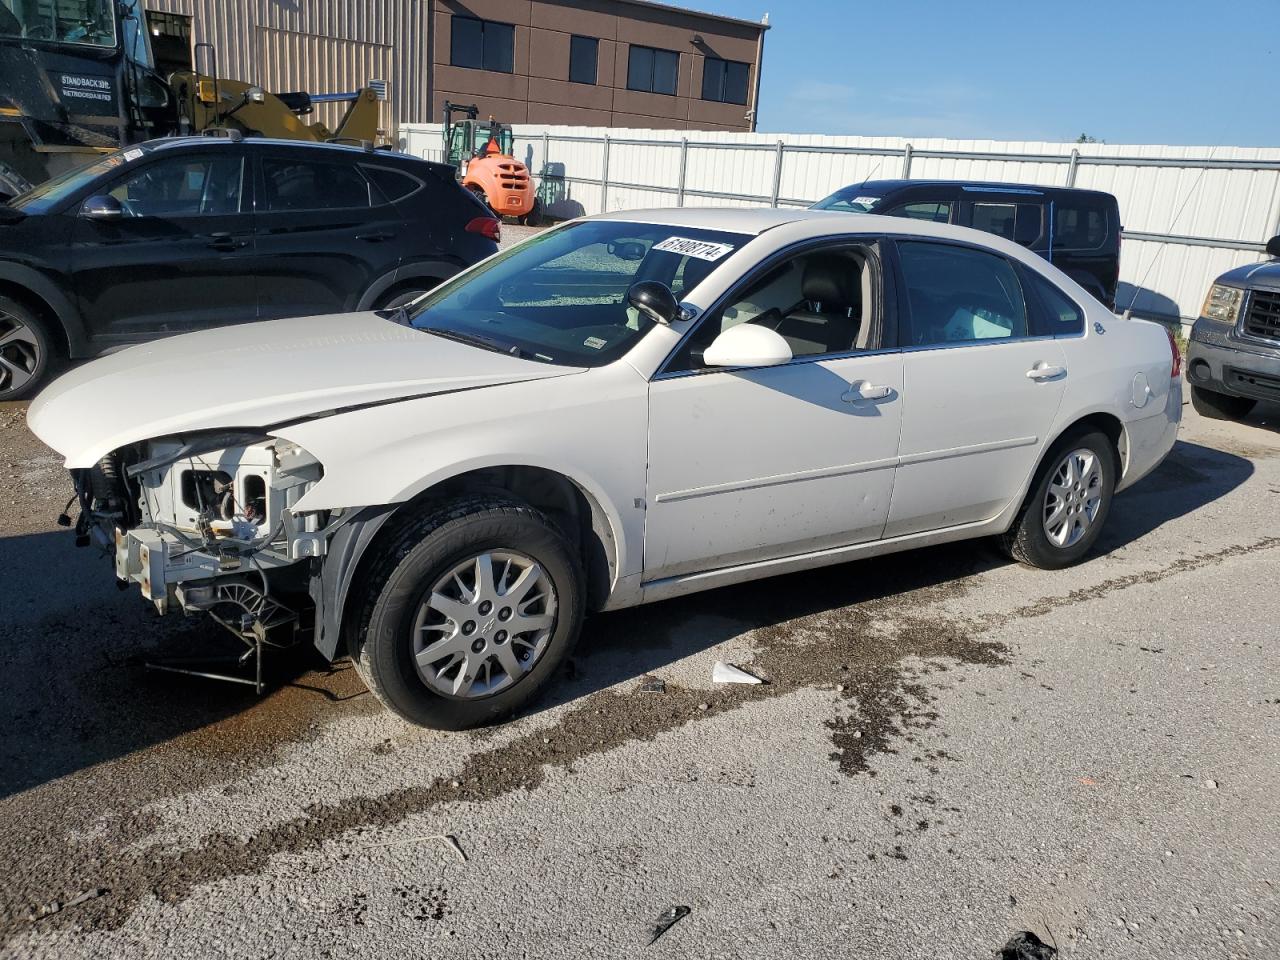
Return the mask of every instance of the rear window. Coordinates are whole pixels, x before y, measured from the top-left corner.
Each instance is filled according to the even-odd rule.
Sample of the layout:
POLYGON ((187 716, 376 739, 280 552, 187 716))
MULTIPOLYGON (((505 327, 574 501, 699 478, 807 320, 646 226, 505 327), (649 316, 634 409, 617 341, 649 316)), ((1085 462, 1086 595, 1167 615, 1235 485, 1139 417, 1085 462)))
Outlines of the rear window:
POLYGON ((975 202, 972 206, 971 227, 1000 236, 1026 246, 1031 246, 1040 238, 1042 230, 1042 207, 1037 203, 975 202))
POLYGON ((276 157, 263 157, 262 168, 265 186, 265 209, 273 212, 357 208, 370 206, 369 186, 355 166, 343 163, 276 157))
POLYGON ((819 209, 845 212, 868 213, 884 198, 857 186, 849 186, 841 189, 812 205, 812 209, 819 209))
POLYGON ((1052 206, 1053 226, 1053 241, 1055 249, 1097 249, 1107 241, 1109 233, 1107 207, 1102 201, 1067 199, 1054 201, 1052 206))
POLYGON ((391 203, 405 198, 423 186, 423 182, 415 177, 400 171, 384 167, 361 165, 361 169, 382 199, 391 203))

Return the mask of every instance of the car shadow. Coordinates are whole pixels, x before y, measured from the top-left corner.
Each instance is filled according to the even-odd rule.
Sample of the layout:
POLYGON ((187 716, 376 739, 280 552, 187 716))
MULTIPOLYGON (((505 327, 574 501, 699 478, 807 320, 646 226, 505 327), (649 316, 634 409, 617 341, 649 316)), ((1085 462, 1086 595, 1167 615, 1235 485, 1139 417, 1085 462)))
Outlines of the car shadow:
MULTIPOLYGON (((0 656, 7 665, 0 683, 0 798, 122 757, 143 757, 157 791, 187 789, 245 773, 245 765, 268 764, 275 748, 314 736, 321 725, 381 710, 345 660, 326 665, 307 642, 269 659, 269 691, 259 698, 250 687, 147 670, 142 662, 150 658, 241 651, 241 646, 208 618, 160 617, 132 591, 117 592, 107 560, 91 550, 76 550, 67 531, 0 538, 0 565, 13 573, 6 584, 6 617, 0 627, 0 656), (161 749, 178 759, 154 764, 161 749)), ((636 678, 666 671, 678 662, 754 630, 869 601, 963 580, 1010 563, 988 542, 962 542, 859 561, 695 594, 643 607, 589 617, 570 669, 532 708, 534 714, 636 678)), ((1098 550, 1114 550, 1229 493, 1251 476, 1253 465, 1241 456, 1181 441, 1158 471, 1118 497, 1098 550)))

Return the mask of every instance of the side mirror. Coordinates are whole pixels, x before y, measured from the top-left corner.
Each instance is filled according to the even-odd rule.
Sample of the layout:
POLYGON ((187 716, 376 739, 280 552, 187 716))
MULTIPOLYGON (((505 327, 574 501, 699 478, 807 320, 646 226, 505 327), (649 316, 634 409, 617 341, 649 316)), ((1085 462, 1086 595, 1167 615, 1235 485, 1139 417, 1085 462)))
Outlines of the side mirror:
POLYGON ((765 367, 788 363, 793 359, 791 348, 785 339, 773 329, 749 323, 740 323, 720 333, 703 354, 703 361, 707 366, 724 367, 765 367))
POLYGON ((80 214, 84 218, 103 221, 116 220, 123 218, 125 214, 123 206, 116 198, 109 195, 95 195, 84 201, 80 214))
POLYGON ((642 281, 632 284, 627 293, 627 302, 640 312, 656 322, 667 325, 678 319, 688 319, 689 315, 681 308, 670 288, 657 281, 642 281))
POLYGON ((1265 249, 1268 254, 1273 257, 1280 258, 1280 236, 1277 236, 1270 239, 1267 243, 1265 249))

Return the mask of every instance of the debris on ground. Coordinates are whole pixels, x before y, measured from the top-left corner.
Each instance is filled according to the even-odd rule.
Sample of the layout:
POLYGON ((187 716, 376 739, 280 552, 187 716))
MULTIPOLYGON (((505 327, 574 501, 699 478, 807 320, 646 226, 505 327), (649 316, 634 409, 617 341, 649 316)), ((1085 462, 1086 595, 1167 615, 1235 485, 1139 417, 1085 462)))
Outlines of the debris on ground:
POLYGON ((1001 948, 994 954, 995 960, 1051 960, 1059 953, 1055 948, 1044 943, 1035 933, 1028 931, 1022 931, 1017 933, 1001 948))
POLYGON ((755 676, 735 666, 717 660, 713 667, 712 678, 714 683, 727 683, 760 684, 764 682, 761 678, 755 676))
POLYGON ((33 922, 43 918, 80 905, 104 895, 108 892, 107 888, 92 888, 81 893, 64 903, 54 900, 42 905, 28 915, 28 919, 33 922))
POLYGON ((1217 789, 1219 784, 1216 780, 1212 779, 1205 779, 1204 784, 1205 788, 1210 789, 1217 789))
POLYGON ((426 835, 397 840, 380 842, 366 845, 365 849, 413 844, 428 841, 440 841, 451 849, 458 857, 461 862, 466 863, 468 858, 455 837, 451 835, 438 835, 426 835))
POLYGON ((674 905, 662 913, 651 926, 649 945, 653 944, 673 926, 691 912, 691 908, 684 905, 674 905))
POLYGON ((639 688, 639 692, 646 693, 666 693, 666 688, 665 682, 661 679, 652 677, 648 677, 643 680, 639 688))

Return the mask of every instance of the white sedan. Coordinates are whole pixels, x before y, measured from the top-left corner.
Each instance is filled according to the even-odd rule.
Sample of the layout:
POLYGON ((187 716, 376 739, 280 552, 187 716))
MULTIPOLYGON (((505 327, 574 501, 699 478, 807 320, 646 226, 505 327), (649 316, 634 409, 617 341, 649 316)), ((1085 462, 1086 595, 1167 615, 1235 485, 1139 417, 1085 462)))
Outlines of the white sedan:
POLYGON ((489 258, 401 311, 288 319, 201 332, 135 347, 68 372, 31 405, 32 430, 66 458, 80 498, 79 540, 100 543, 113 556, 117 578, 136 583, 159 610, 209 610, 247 642, 281 643, 309 636, 329 658, 348 651, 370 688, 392 709, 417 724, 457 729, 498 719, 528 701, 570 653, 586 612, 624 607, 732 583, 961 538, 996 537, 1015 558, 1046 569, 1078 562, 1094 545, 1116 493, 1148 474, 1173 447, 1181 408, 1180 354, 1161 326, 1117 317, 1044 259, 988 233, 917 221, 810 211, 681 209, 612 214, 570 222, 489 258))

